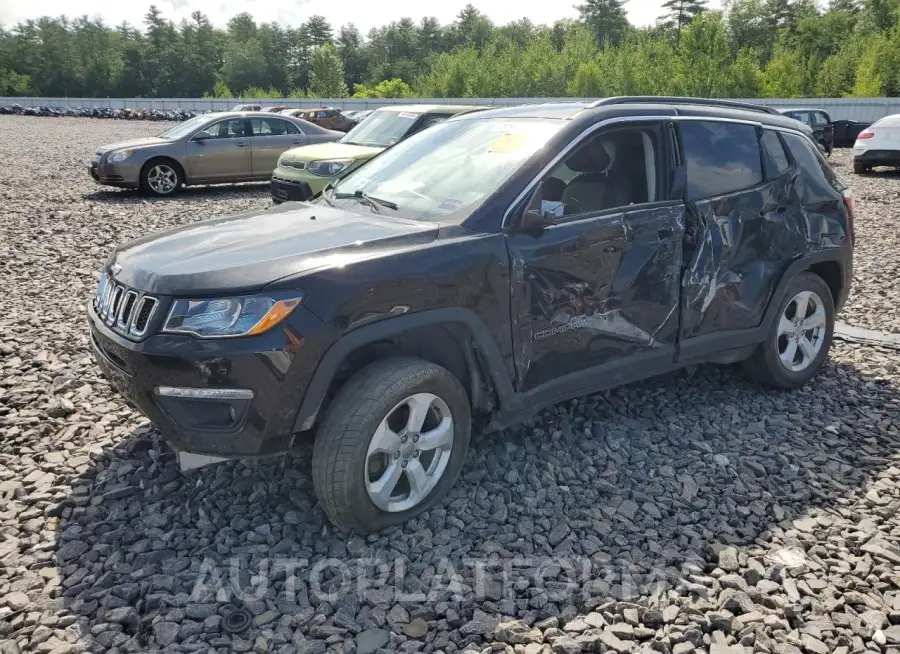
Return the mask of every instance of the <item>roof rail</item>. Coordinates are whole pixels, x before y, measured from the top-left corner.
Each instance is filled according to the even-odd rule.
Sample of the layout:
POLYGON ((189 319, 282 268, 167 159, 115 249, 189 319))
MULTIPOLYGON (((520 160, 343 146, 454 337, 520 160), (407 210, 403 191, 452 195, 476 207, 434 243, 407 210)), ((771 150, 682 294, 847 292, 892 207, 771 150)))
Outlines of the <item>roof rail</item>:
POLYGON ((776 109, 761 105, 728 100, 670 96, 620 96, 616 97, 602 98, 591 103, 588 108, 593 108, 610 105, 643 103, 652 104, 663 103, 667 104, 696 105, 739 109, 770 114, 781 114, 776 109))

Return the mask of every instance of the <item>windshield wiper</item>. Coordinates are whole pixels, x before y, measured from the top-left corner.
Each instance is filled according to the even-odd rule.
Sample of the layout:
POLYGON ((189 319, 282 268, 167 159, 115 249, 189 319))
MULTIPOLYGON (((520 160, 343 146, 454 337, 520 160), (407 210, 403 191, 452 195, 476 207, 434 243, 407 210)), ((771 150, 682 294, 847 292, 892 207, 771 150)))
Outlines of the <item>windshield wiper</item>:
POLYGON ((369 205, 376 213, 380 213, 378 206, 386 207, 393 210, 397 210, 398 206, 396 203, 374 197, 361 190, 358 190, 353 193, 336 193, 332 196, 337 199, 355 199, 360 200, 369 205))

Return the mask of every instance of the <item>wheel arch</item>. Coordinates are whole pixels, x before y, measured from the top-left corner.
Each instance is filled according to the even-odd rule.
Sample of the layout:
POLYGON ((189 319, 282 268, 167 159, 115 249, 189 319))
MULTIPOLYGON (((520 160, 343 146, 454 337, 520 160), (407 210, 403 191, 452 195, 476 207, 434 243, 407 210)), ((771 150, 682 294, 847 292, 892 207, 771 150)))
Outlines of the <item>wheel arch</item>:
POLYGON ((473 410, 491 412, 502 406, 511 406, 514 394, 509 376, 502 356, 486 325, 470 309, 448 308, 425 311, 384 320, 355 329, 345 334, 329 348, 318 365, 305 393, 294 422, 294 432, 309 431, 318 421, 322 411, 340 386, 359 368, 378 359, 393 356, 413 356, 441 365, 457 377, 468 394, 473 410))
POLYGON ((769 301, 761 328, 761 334, 765 332, 777 317, 778 310, 787 292, 788 287, 793 279, 802 272, 811 272, 822 278, 831 291, 836 313, 844 303, 849 290, 849 283, 848 276, 851 256, 848 250, 844 248, 832 248, 816 252, 794 261, 785 271, 769 301))

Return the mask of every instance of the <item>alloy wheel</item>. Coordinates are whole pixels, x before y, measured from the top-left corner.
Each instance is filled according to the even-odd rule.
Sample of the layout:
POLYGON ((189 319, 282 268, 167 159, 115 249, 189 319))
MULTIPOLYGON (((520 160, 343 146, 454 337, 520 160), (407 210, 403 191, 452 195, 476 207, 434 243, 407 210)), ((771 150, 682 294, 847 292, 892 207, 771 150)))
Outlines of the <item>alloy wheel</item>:
POLYGON ((416 393, 398 403, 388 412, 375 431, 371 439, 366 458, 366 489, 371 500, 381 510, 392 513, 409 510, 424 501, 439 482, 447 468, 453 446, 455 426, 449 407, 440 397, 430 393, 416 393))
POLYGON ((786 306, 779 322, 777 333, 777 352, 782 365, 791 372, 800 372, 811 366, 821 351, 825 340, 827 319, 825 307, 819 295, 811 291, 802 291, 794 296, 786 306))
POLYGON ((147 183, 153 191, 161 195, 167 195, 174 191, 178 183, 178 177, 176 172, 171 166, 164 164, 157 164, 148 171, 147 179, 147 183))

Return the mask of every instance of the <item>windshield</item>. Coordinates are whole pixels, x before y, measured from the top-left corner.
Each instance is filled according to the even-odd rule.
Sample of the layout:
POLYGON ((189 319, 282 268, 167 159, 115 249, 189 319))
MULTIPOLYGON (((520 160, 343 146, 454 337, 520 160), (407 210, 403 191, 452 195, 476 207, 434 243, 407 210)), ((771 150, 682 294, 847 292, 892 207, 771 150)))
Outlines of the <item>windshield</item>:
MULTIPOLYGON (((335 184, 331 192, 324 194, 324 201, 349 203, 358 201, 349 196, 360 194, 398 205, 396 215, 425 220, 462 220, 473 212, 556 133, 565 125, 565 121, 544 119, 497 119, 455 120, 444 122, 418 133, 373 159, 335 184)), ((394 214, 394 210, 382 209, 382 213, 394 214)))
POLYGON ((388 147, 400 141, 415 123, 421 114, 413 112, 381 111, 375 111, 339 140, 340 142, 349 144, 373 147, 388 147))
POLYGON ((202 116, 197 116, 174 126, 160 134, 159 137, 174 140, 180 139, 191 134, 211 120, 209 115, 202 116))

